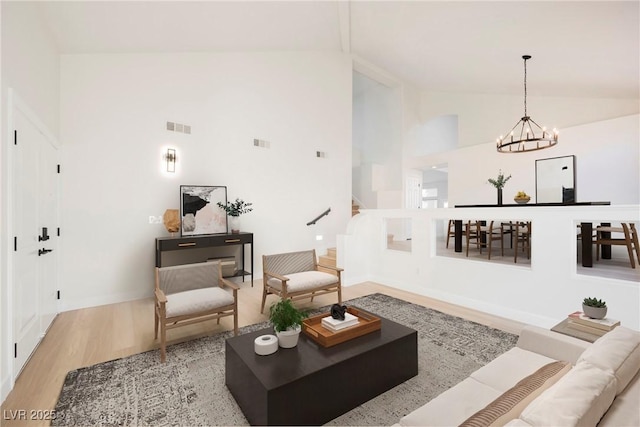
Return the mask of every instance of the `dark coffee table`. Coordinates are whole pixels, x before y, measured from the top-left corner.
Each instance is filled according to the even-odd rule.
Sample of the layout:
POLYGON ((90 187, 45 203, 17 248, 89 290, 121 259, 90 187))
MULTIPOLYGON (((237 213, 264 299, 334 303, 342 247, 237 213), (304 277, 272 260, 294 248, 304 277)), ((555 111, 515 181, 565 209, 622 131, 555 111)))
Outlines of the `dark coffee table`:
POLYGON ((381 317, 381 329, 368 334, 328 348, 324 348, 302 333, 297 346, 291 349, 280 348, 273 355, 261 356, 254 353, 254 339, 261 335, 274 333, 272 328, 265 329, 231 338, 226 341, 225 368, 226 384, 251 425, 321 425, 345 413, 359 405, 415 376, 418 372, 417 351, 417 331, 381 317))

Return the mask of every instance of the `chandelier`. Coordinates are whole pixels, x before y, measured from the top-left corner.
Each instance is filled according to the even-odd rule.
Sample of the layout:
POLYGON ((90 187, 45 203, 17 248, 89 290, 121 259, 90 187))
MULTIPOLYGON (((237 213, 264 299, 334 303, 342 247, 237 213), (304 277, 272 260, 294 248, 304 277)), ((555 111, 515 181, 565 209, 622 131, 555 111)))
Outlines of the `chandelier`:
POLYGON ((518 153, 538 150, 555 146, 558 142, 558 131, 554 128, 552 132, 547 131, 546 127, 540 127, 527 113, 527 77, 526 64, 527 60, 531 59, 530 55, 521 56, 524 60, 524 115, 511 130, 507 136, 500 135, 497 141, 497 151, 503 153, 518 153))

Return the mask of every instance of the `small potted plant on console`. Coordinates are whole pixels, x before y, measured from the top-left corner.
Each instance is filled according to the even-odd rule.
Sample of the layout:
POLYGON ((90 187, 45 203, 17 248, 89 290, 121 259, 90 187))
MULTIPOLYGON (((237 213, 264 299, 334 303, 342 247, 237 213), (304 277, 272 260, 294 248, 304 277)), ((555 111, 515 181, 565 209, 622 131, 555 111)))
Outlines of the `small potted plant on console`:
POLYGON ((607 309, 606 302, 596 298, 584 298, 583 303, 583 311, 585 315, 591 318, 596 319, 601 319, 605 318, 607 313, 607 309))
POLYGON ((239 217, 243 214, 249 213, 253 210, 252 203, 245 202, 243 199, 236 198, 234 202, 227 201, 225 205, 220 202, 217 203, 218 207, 219 207, 225 211, 229 219, 229 226, 231 233, 238 234, 240 231, 239 217))
POLYGON ((283 348, 291 348, 296 347, 301 329, 302 321, 307 317, 307 313, 296 308, 290 299, 282 299, 270 307, 270 314, 269 319, 273 326, 278 340, 279 346, 283 348))

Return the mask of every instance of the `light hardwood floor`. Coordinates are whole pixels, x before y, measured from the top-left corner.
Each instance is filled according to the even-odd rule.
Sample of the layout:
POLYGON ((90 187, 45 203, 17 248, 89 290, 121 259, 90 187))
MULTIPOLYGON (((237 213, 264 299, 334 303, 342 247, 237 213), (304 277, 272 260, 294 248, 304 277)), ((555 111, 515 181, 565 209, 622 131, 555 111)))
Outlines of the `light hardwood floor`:
MULTIPOLYGON (((13 389, 2 406, 1 426, 22 425, 50 425, 49 421, 41 420, 15 421, 10 418, 20 410, 25 410, 28 418, 31 410, 52 410, 56 403, 67 372, 74 369, 159 348, 154 338, 153 311, 153 299, 146 299, 65 312, 58 315, 44 338, 19 376, 13 389)), ((343 288, 343 301, 378 292, 516 334, 520 333, 522 323, 506 319, 370 282, 343 288)), ((262 282, 256 279, 252 288, 249 282, 240 283, 239 300, 239 327, 267 320, 267 316, 259 314, 262 292, 262 282)), ((232 329, 232 318, 224 318, 218 326, 213 320, 168 331, 168 345, 179 342, 232 329)), ((296 304, 303 307, 318 307, 336 302, 334 294, 317 297, 313 303, 302 301, 296 304)), ((267 298, 267 307, 277 299, 274 295, 267 298)))

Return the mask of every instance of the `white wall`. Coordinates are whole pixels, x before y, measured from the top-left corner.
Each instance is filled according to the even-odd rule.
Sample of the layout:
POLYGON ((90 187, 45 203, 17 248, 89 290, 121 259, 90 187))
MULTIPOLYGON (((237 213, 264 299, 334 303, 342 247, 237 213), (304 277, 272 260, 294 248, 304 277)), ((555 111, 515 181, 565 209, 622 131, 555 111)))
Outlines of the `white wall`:
POLYGON ((4 400, 10 389, 11 359, 13 345, 11 337, 11 307, 9 283, 9 254, 12 250, 12 231, 8 222, 7 213, 10 208, 9 199, 10 183, 8 179, 12 130, 8 126, 8 117, 7 100, 8 88, 13 88, 15 92, 46 127, 52 135, 57 136, 59 128, 59 57, 51 36, 44 28, 36 5, 31 2, 12 2, 0 1, 2 54, 1 61, 1 98, 0 107, 1 123, 0 138, 2 142, 0 149, 0 344, 0 400, 4 400))
POLYGON ((368 208, 379 208, 388 203, 394 203, 394 207, 402 207, 402 150, 403 144, 402 99, 400 86, 389 87, 362 74, 354 72, 354 85, 358 88, 353 95, 353 146, 354 156, 360 163, 354 164, 353 179, 354 196, 368 208))
POLYGON ((255 278, 261 278, 261 255, 315 247, 322 253, 325 247, 335 246, 335 236, 344 230, 350 217, 351 179, 351 61, 347 55, 328 53, 224 53, 202 54, 62 55, 61 79, 62 201, 62 253, 61 278, 64 308, 69 309, 150 296, 153 288, 154 237, 168 235, 162 224, 149 224, 149 216, 159 216, 168 208, 178 208, 179 184, 227 185, 229 200, 238 197, 253 203, 254 211, 242 217, 242 229, 255 233, 255 278), (178 149, 177 174, 162 173, 162 149, 170 146, 178 149), (166 120, 193 126, 191 136, 165 130, 166 120), (305 225, 330 206, 332 211, 315 226, 305 225), (270 142, 270 149, 253 147, 254 137, 270 142), (321 232, 326 240, 317 243, 315 235, 321 232), (326 151, 326 158, 316 158, 316 151, 326 151))
POLYGON ((535 202, 535 159, 576 155, 576 191, 577 201, 609 201, 613 204, 640 204, 640 115, 632 115, 563 129, 557 146, 533 152, 510 154, 498 153, 493 142, 478 145, 415 159, 416 163, 425 166, 441 163, 448 163, 449 177, 449 207, 458 204, 489 204, 496 203, 496 189, 487 182, 488 178, 495 178, 501 169, 505 175, 513 175, 504 188, 504 203, 512 203, 512 197, 519 191, 524 191, 532 197, 532 202, 535 202))
MULTIPOLYGON (((459 147, 463 147, 495 141, 501 134, 506 135, 524 114, 523 96, 514 96, 508 95, 431 92, 422 92, 420 113, 423 123, 435 117, 447 114, 458 114, 459 147)), ((628 98, 615 99, 601 98, 567 98, 531 96, 533 88, 529 87, 527 114, 540 125, 551 129, 555 127, 560 129, 561 136, 566 128, 628 115, 638 114, 640 110, 637 93, 630 93, 628 98)))

